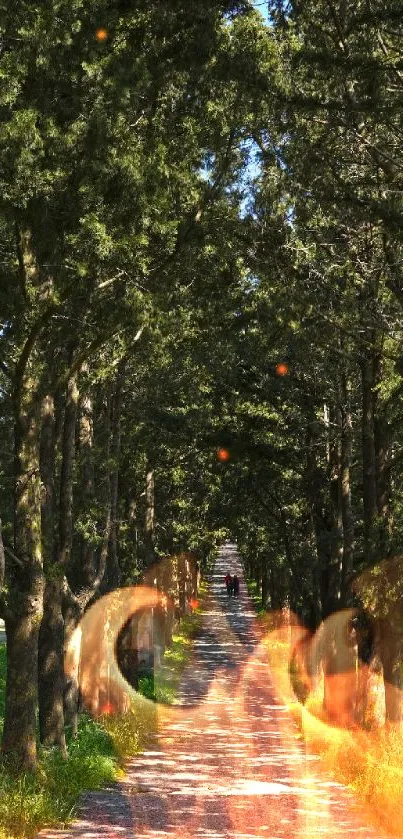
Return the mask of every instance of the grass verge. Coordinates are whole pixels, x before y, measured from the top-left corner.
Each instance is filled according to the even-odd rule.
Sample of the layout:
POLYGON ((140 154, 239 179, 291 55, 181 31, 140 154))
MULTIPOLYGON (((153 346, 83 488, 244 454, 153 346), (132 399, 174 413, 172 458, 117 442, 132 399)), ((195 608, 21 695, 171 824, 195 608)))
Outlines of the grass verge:
MULTIPOLYGON (((134 713, 117 716, 103 717, 96 721, 84 714, 80 717, 78 737, 68 741, 68 759, 64 761, 56 750, 39 750, 39 772, 34 776, 23 775, 17 779, 0 768, 0 839, 29 839, 45 827, 65 826, 74 815, 76 802, 84 792, 97 789, 122 777, 124 760, 140 752, 144 747, 151 732, 155 730, 155 713, 151 705, 149 716, 142 714, 141 719, 134 713)), ((169 704, 174 701, 181 675, 191 656, 193 639, 198 632, 201 622, 201 608, 182 620, 173 640, 173 645, 165 654, 162 675, 155 686, 147 679, 140 680, 140 692, 151 699, 169 704)), ((6 646, 0 646, 0 734, 3 720, 6 672, 6 646)), ((202 585, 201 598, 205 592, 206 587, 202 585)))
POLYGON ((403 838, 403 826, 401 816, 403 777, 402 759, 403 755, 403 734, 402 727, 386 727, 367 730, 361 729, 349 730, 336 728, 328 723, 323 708, 323 688, 320 684, 317 691, 307 699, 305 706, 295 702, 290 708, 292 715, 304 737, 308 750, 312 753, 320 755, 324 768, 332 774, 337 781, 347 786, 354 792, 359 803, 363 805, 372 823, 390 835, 403 838))
POLYGON ((271 667, 277 688, 298 727, 308 753, 320 755, 322 767, 337 781, 352 789, 358 803, 364 807, 368 821, 384 832, 403 839, 403 827, 401 813, 403 778, 403 726, 366 729, 343 729, 330 725, 323 709, 323 679, 319 681, 317 687, 304 704, 298 701, 291 687, 289 666, 290 656, 290 641, 288 628, 277 629, 271 625, 270 616, 266 616, 261 620, 268 632, 267 645, 271 667))
MULTIPOLYGON (((192 643, 200 628, 202 620, 200 604, 190 615, 183 618, 176 632, 173 636, 173 645, 165 652, 163 664, 155 681, 148 677, 143 677, 139 683, 139 691, 148 698, 156 702, 169 705, 174 703, 182 673, 189 661, 192 653, 192 643)), ((149 737, 155 733, 157 724, 153 706, 150 706, 149 715, 142 713, 141 719, 134 713, 105 716, 101 718, 101 723, 112 739, 116 753, 121 764, 128 758, 141 751, 147 743, 149 737)), ((206 592, 206 585, 202 582, 200 590, 200 603, 206 592)))

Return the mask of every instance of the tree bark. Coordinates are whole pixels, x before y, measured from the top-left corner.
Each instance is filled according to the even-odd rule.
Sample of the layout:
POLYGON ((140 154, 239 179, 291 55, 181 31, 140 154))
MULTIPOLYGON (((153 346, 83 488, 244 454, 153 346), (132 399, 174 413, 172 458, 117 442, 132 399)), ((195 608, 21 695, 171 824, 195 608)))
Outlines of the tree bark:
POLYGON ((38 641, 40 622, 42 618, 44 582, 42 562, 41 529, 41 497, 39 463, 39 444, 40 404, 36 394, 38 382, 34 376, 27 374, 18 383, 14 398, 15 436, 15 504, 14 551, 20 562, 15 564, 10 578, 9 605, 6 616, 7 652, 7 672, 5 714, 2 747, 3 752, 13 767, 19 771, 34 771, 36 767, 36 718, 38 694, 38 641))
POLYGON ((60 482, 59 527, 58 565, 66 569, 70 561, 73 533, 73 471, 75 455, 75 435, 78 400, 77 375, 75 374, 68 383, 63 433, 62 452, 62 460, 60 482))
POLYGON ((67 752, 64 729, 63 696, 64 690, 64 624, 61 607, 61 581, 58 576, 54 577, 55 549, 55 509, 54 486, 55 452, 55 419, 54 400, 52 396, 48 396, 43 400, 40 457, 40 465, 42 488, 42 545, 44 565, 46 577, 43 612, 39 635, 38 672, 39 728, 41 741, 45 747, 57 746, 65 757, 67 752))
MULTIPOLYGON (((58 746, 64 756, 66 755, 64 707, 65 680, 64 675, 64 621, 62 609, 64 572, 70 561, 73 533, 73 474, 75 454, 75 435, 78 399, 77 378, 76 374, 68 381, 64 418, 62 445, 62 458, 60 480, 59 523, 59 535, 57 548, 52 546, 52 555, 49 559, 44 601, 44 612, 40 633, 39 664, 39 720, 41 741, 46 746, 58 746)), ((42 436, 42 470, 50 483, 51 463, 49 417, 44 416, 45 423, 42 436)), ((51 512, 47 511, 46 518, 50 518, 51 512)), ((52 538, 49 532, 46 539, 52 538)))
POLYGON ((119 587, 121 578, 120 571, 118 553, 118 500, 119 478, 119 460, 121 440, 121 414, 122 402, 123 368, 120 368, 118 375, 113 400, 111 426, 111 445, 110 450, 112 465, 110 477, 111 517, 107 574, 108 589, 113 590, 119 587))
POLYGON ((269 575, 268 571, 267 560, 262 556, 261 569, 261 602, 262 608, 266 608, 268 600, 269 594, 269 575))
POLYGON ((306 494, 312 518, 317 556, 318 582, 322 619, 326 618, 334 609, 334 599, 332 595, 331 567, 332 557, 332 528, 333 520, 329 521, 329 503, 325 501, 326 476, 319 467, 317 461, 316 448, 318 444, 318 437, 313 423, 310 423, 307 436, 306 455, 306 475, 305 480, 306 494))
POLYGON ((352 452, 352 422, 350 404, 349 387, 347 377, 343 372, 341 379, 340 398, 341 404, 341 447, 340 480, 340 491, 343 534, 342 574, 341 579, 341 593, 342 607, 350 606, 349 586, 353 569, 355 541, 354 532, 354 519, 351 501, 351 481, 350 476, 352 452))
POLYGON ((364 551, 367 564, 372 564, 376 557, 376 547, 374 535, 374 525, 377 514, 376 469, 375 437, 374 426, 374 393, 373 389, 375 384, 375 362, 373 354, 370 354, 363 359, 361 366, 362 380, 362 449, 363 471, 363 499, 364 521, 364 551))
POLYGON ((2 522, 0 518, 0 596, 2 591, 4 583, 5 575, 5 554, 3 541, 2 534, 2 522))
MULTIPOLYGON (((94 438, 93 421, 93 402, 91 394, 87 393, 80 398, 79 423, 79 437, 81 472, 81 486, 83 510, 88 512, 89 518, 91 517, 94 498, 94 474, 93 451, 94 438)), ((82 582, 85 587, 93 584, 96 575, 95 552, 91 539, 83 535, 81 549, 81 576, 82 582)))
POLYGON ((402 693, 401 660, 402 642, 400 632, 395 630, 391 622, 383 619, 378 619, 377 623, 378 637, 378 650, 383 669, 383 676, 385 692, 385 717, 387 722, 394 723, 400 723, 402 720, 402 693))
POLYGON ((46 747, 57 746, 65 758, 67 754, 64 726, 64 694, 65 688, 64 665, 64 621, 62 611, 62 581, 57 578, 47 580, 45 589, 44 602, 44 613, 41 625, 39 639, 39 726, 41 743, 46 747))
POLYGON ((149 467, 146 474, 146 501, 145 524, 145 538, 146 566, 150 565, 155 561, 154 542, 155 512, 155 488, 154 473, 153 469, 149 467))
POLYGON ((343 519, 341 493, 341 413, 339 408, 332 408, 330 413, 335 429, 331 440, 329 435, 329 467, 330 489, 329 493, 331 505, 330 516, 330 553, 328 591, 327 597, 329 605, 328 611, 335 611, 341 607, 341 588, 343 557, 343 519))
MULTIPOLYGON (((99 593, 107 565, 108 547, 110 539, 111 521, 111 502, 110 465, 109 461, 110 453, 111 423, 111 401, 108 395, 104 404, 105 426, 104 473, 101 483, 102 489, 100 502, 105 518, 97 571, 92 583, 81 590, 77 596, 73 595, 65 578, 63 582, 63 612, 65 624, 65 651, 69 646, 70 640, 85 610, 90 603, 99 593)), ((66 685, 64 701, 64 709, 66 725, 71 725, 73 736, 76 736, 78 728, 79 695, 78 688, 78 675, 80 654, 78 649, 76 658, 77 669, 66 685)))
MULTIPOLYGON (((79 677, 80 650, 77 650, 76 659, 76 670, 70 674, 70 678, 66 681, 64 687, 63 708, 65 724, 71 727, 71 732, 73 737, 77 736, 78 730, 79 690, 78 691, 79 677)), ((62 608, 64 623, 64 656, 69 646, 70 641, 73 634, 78 625, 83 613, 83 609, 77 599, 71 596, 71 592, 68 590, 67 581, 64 580, 62 604, 62 608)))
POLYGON ((43 561, 45 572, 51 567, 55 559, 55 498, 54 481, 55 459, 55 403, 52 395, 47 395, 42 402, 42 414, 40 448, 40 470, 42 490, 41 501, 41 530, 43 561))
POLYGON ((382 560, 388 555, 391 536, 392 536, 392 517, 390 505, 390 498, 391 494, 389 461, 390 455, 390 433, 386 411, 382 411, 375 417, 374 428, 376 471, 376 484, 377 510, 380 528, 379 529, 379 555, 382 560))

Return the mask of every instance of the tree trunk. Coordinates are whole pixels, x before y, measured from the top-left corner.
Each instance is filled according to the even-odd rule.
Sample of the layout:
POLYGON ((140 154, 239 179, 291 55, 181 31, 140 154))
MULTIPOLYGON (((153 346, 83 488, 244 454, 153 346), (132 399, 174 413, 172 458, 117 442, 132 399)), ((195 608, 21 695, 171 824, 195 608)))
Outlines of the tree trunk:
POLYGON ((31 394, 36 392, 37 383, 27 376, 16 392, 14 400, 16 459, 14 550, 20 562, 13 568, 9 591, 9 609, 6 615, 7 653, 7 672, 6 695, 2 750, 14 768, 23 771, 32 771, 36 769, 36 717, 38 693, 38 637, 43 608, 44 581, 42 563, 41 534, 41 499, 39 461, 39 426, 40 404, 31 394))
POLYGON ((386 412, 383 411, 375 417, 374 430, 376 461, 376 483, 377 509, 380 528, 379 531, 379 554, 381 559, 385 559, 388 554, 392 530, 392 516, 390 506, 390 497, 391 493, 390 484, 389 455, 390 457, 390 434, 386 412))
POLYGON ((121 415, 122 399, 123 367, 118 374, 115 391, 113 399, 111 429, 111 445, 110 450, 112 465, 112 469, 110 477, 111 513, 111 520, 108 559, 107 575, 108 589, 112 591, 120 586, 120 578, 121 580, 118 553, 118 497, 119 475, 119 461, 121 438, 121 415))
POLYGON ((349 388, 346 376, 343 372, 341 379, 341 445, 340 482, 340 492, 343 532, 342 576, 341 583, 341 594, 342 606, 346 607, 350 605, 349 585, 353 568, 355 542, 354 537, 354 520, 351 502, 351 484, 350 475, 352 451, 352 421, 349 400, 349 388))
POLYGON ((54 481, 55 459, 55 405, 53 396, 49 395, 42 401, 42 417, 40 447, 40 471, 42 488, 41 505, 41 530, 43 561, 45 572, 52 566, 55 558, 55 502, 54 481))
POLYGON ((49 579, 46 583, 44 599, 44 613, 40 628, 39 641, 39 719, 40 739, 45 747, 57 746, 61 750, 63 757, 67 755, 64 727, 64 693, 65 687, 64 666, 64 621, 62 613, 62 581, 58 579, 49 579))
POLYGON ((152 564, 155 560, 154 543, 155 511, 155 491, 154 472, 151 467, 149 467, 146 476, 146 502, 145 525, 145 539, 146 561, 147 566, 152 564))
POLYGON ((11 769, 20 772, 36 771, 36 714, 38 690, 37 686, 38 672, 38 630, 41 617, 43 590, 43 581, 40 574, 30 574, 30 580, 25 580, 30 592, 21 595, 18 612, 14 605, 12 616, 6 617, 7 653, 7 670, 5 715, 3 735, 2 750, 11 769))
POLYGON ((388 620, 378 619, 378 649, 383 669, 383 676, 385 691, 385 717, 387 722, 396 723, 400 723, 402 719, 402 690, 401 667, 401 649, 402 645, 400 632, 396 631, 388 620))
POLYGON ((329 443, 330 499, 331 503, 330 518, 330 553, 328 591, 327 597, 329 605, 328 612, 340 609, 341 603, 341 588, 343 557, 343 523, 341 491, 341 411, 337 408, 331 410, 331 416, 335 429, 329 443))
POLYGON ((2 535, 2 522, 0 518, 0 596, 2 591, 4 583, 5 575, 5 554, 2 535))
MULTIPOLYGON (((324 495, 326 483, 326 477, 317 462, 316 448, 318 444, 318 437, 312 422, 308 429, 306 451, 306 469, 305 490, 312 518, 317 556, 318 582, 322 619, 326 618, 334 610, 334 602, 332 594, 331 575, 332 549, 332 521, 328 521, 329 515, 328 502, 326 506, 324 495)), ((330 451, 326 440, 326 448, 330 455, 330 451)))
MULTIPOLYGON (((73 532, 72 508, 73 504, 73 471, 75 455, 75 434, 78 398, 77 379, 75 374, 68 383, 64 419, 62 445, 62 459, 60 481, 59 524, 59 536, 57 556, 53 550, 45 589, 44 612, 40 633, 39 668, 39 717, 41 741, 47 746, 57 745, 63 754, 66 755, 64 707, 65 680, 64 675, 64 622, 62 610, 63 584, 64 571, 70 562, 73 532)), ((50 433, 48 429, 49 418, 45 416, 45 423, 42 436, 42 471, 50 476, 50 433)), ((51 539, 50 532, 47 538, 51 539)))
POLYGON ((373 390, 375 383, 375 362, 372 354, 363 359, 361 368, 362 376, 362 448, 363 470, 363 497, 364 519, 364 551, 367 564, 372 564, 376 557, 376 545, 374 535, 374 525, 377 514, 376 469, 375 439, 374 430, 374 394, 373 390))
POLYGON ((263 556, 261 566, 261 582, 262 580, 261 589, 261 600, 262 608, 266 608, 268 600, 269 594, 269 577, 268 570, 267 561, 263 556))
MULTIPOLYGON (((70 677, 65 683, 63 705, 65 724, 71 727, 72 736, 76 738, 78 731, 79 688, 78 690, 79 678, 80 650, 77 650, 75 660, 75 671, 70 673, 70 677)), ((82 610, 77 602, 72 600, 67 596, 63 602, 64 634, 64 655, 69 646, 70 640, 82 616, 82 610)))
MULTIPOLYGON (((94 474, 93 451, 94 436, 93 425, 93 401, 91 395, 87 393, 80 398, 79 424, 79 438, 81 469, 81 485, 83 510, 88 512, 90 519, 94 496, 94 474)), ((90 537, 83 536, 81 548, 81 579, 84 586, 92 586, 96 575, 95 552, 90 537)))
MULTIPOLYGON (((108 547, 110 539, 111 521, 111 501, 110 468, 109 460, 110 456, 111 421, 111 402, 109 396, 104 400, 103 411, 105 420, 104 425, 104 438, 105 442, 104 455, 104 468, 100 483, 102 487, 99 502, 104 515, 104 526, 97 571, 91 586, 84 588, 76 598, 68 588, 67 581, 63 581, 64 586, 63 611, 65 623, 65 650, 69 648, 71 638, 85 610, 90 603, 99 593, 107 565, 108 547)), ((71 725, 73 736, 76 736, 78 728, 79 694, 78 688, 79 680, 80 650, 76 650, 76 670, 71 674, 65 690, 64 709, 66 725, 71 725)))
POLYGON ((77 375, 73 375, 68 383, 63 433, 62 452, 62 460, 60 482, 59 530, 58 565, 65 568, 69 565, 71 553, 73 532, 73 471, 75 455, 75 435, 78 399, 77 375))
POLYGON ((55 509, 54 486, 55 448, 55 417, 53 397, 48 396, 43 400, 40 457, 40 467, 42 486, 42 545, 45 573, 47 577, 44 598, 43 615, 39 635, 38 668, 39 727, 41 743, 46 746, 58 746, 65 757, 66 751, 63 708, 64 674, 63 664, 64 656, 64 625, 61 607, 61 581, 53 576, 53 570, 55 559, 55 509))

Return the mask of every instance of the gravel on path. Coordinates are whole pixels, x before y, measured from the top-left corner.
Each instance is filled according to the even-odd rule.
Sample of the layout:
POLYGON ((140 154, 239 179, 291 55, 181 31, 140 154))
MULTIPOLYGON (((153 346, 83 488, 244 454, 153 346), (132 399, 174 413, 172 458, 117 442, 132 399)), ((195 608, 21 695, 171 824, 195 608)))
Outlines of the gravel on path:
POLYGON ((368 825, 349 791, 324 774, 316 757, 307 754, 287 710, 276 695, 267 660, 267 654, 246 589, 235 545, 226 543, 221 550, 210 580, 209 594, 204 605, 202 630, 194 645, 193 659, 185 672, 176 706, 160 709, 160 732, 154 743, 142 754, 129 761, 124 781, 102 791, 89 793, 82 800, 78 819, 66 830, 42 831, 40 839, 205 839, 314 839, 325 836, 334 839, 387 839, 368 825), (241 578, 240 596, 228 598, 223 578, 228 569, 241 578))

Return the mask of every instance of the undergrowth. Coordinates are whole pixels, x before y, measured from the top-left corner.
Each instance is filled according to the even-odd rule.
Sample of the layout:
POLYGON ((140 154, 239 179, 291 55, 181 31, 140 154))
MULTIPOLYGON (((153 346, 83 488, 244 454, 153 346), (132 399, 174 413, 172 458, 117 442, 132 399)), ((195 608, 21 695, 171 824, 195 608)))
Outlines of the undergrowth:
POLYGON ((319 688, 316 693, 308 698, 305 707, 296 703, 291 709, 294 718, 303 734, 309 751, 320 755, 325 769, 332 773, 336 780, 350 787, 364 806, 371 821, 396 837, 403 837, 403 827, 401 815, 403 776, 402 760, 403 752, 403 732, 401 726, 388 726, 366 730, 358 728, 353 730, 335 728, 328 724, 323 707, 322 695, 319 688))
POLYGON ((323 706, 323 679, 319 680, 317 687, 307 698, 304 704, 298 701, 291 687, 289 665, 289 642, 286 638, 287 632, 274 633, 267 640, 269 655, 277 689, 281 694, 305 742, 307 751, 320 756, 323 769, 331 773, 335 780, 349 787, 355 794, 358 802, 364 806, 369 820, 384 831, 403 839, 403 825, 401 815, 403 776, 402 760, 403 754, 403 733, 402 726, 362 729, 341 729, 329 724, 323 706))
POLYGON ((0 839, 10 839, 33 836, 43 827, 52 825, 63 824, 71 817, 77 797, 84 791, 97 788, 117 778, 118 765, 112 740, 100 724, 83 715, 80 717, 78 737, 68 743, 69 755, 65 761, 56 750, 40 751, 38 774, 34 775, 23 775, 17 778, 9 775, 3 768, 0 772, 0 839))
MULTIPOLYGON (((78 736, 74 739, 68 737, 68 757, 65 761, 57 750, 39 750, 39 765, 37 775, 24 775, 16 778, 7 773, 4 767, 0 769, 0 839, 28 839, 45 827, 63 826, 73 817, 76 803, 83 792, 99 788, 117 780, 123 773, 123 766, 126 759, 140 752, 156 729, 156 705, 150 703, 149 710, 137 715, 133 712, 101 718, 97 721, 84 714, 80 716, 78 736)), ((191 615, 183 619, 173 640, 173 646, 165 653, 163 671, 154 684, 152 679, 145 677, 140 681, 139 690, 143 695, 160 703, 170 704, 174 702, 180 677, 191 656, 193 638, 200 626, 201 620, 200 609, 196 609, 191 615)), ((0 733, 3 725, 6 670, 6 647, 2 645, 0 649, 0 733)))

